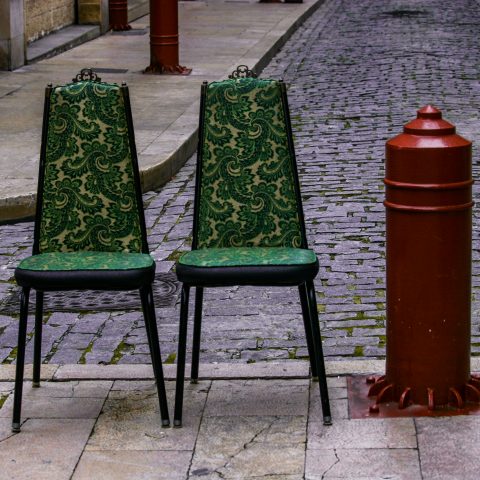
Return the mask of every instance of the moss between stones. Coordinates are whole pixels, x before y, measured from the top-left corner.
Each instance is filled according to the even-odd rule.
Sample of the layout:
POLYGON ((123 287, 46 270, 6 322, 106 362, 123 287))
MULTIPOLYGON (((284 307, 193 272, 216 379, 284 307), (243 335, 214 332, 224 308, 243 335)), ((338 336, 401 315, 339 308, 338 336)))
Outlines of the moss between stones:
POLYGON ((93 339, 86 348, 82 354, 78 362, 80 364, 85 364, 86 362, 86 355, 90 352, 92 351, 93 345, 93 339))
POLYGON ((174 261, 177 262, 182 254, 186 252, 184 251, 174 251, 168 256, 166 260, 170 261, 174 261))
POLYGON ((170 353, 164 362, 164 364, 174 364, 176 357, 176 353, 170 353))
POLYGON ((17 355, 17 347, 16 347, 12 349, 9 355, 3 362, 5 364, 10 364, 16 359, 17 355))
POLYGON ((356 346, 354 350, 353 356, 356 357, 360 357, 364 356, 364 351, 362 346, 356 346))
POLYGON ((116 348, 110 361, 109 364, 117 364, 119 360, 123 357, 126 352, 134 349, 134 345, 129 344, 126 342, 122 340, 116 348))
POLYGON ((297 347, 288 350, 288 358, 291 359, 297 359, 296 353, 297 353, 297 347))

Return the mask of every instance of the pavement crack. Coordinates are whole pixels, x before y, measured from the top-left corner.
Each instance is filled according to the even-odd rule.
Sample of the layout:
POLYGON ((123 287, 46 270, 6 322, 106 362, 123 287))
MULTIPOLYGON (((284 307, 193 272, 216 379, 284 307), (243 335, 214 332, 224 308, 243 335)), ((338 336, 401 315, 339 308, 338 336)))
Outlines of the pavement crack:
POLYGON ((334 466, 338 464, 340 461, 339 457, 338 456, 337 451, 338 450, 334 449, 333 450, 336 460, 328 469, 324 471, 321 478, 322 480, 326 478, 326 476, 330 470, 332 470, 334 466))
POLYGON ((239 451, 246 450, 252 444, 253 444, 258 437, 263 433, 269 430, 274 424, 276 422, 280 419, 277 415, 268 425, 263 428, 252 437, 248 442, 244 443, 243 448, 239 451))
POLYGON ((4 443, 6 441, 10 438, 16 435, 16 433, 12 433, 14 432, 10 433, 9 435, 4 438, 0 439, 0 444, 4 443))
POLYGON ((187 471, 187 478, 190 478, 191 474, 193 474, 192 470, 195 453, 197 447, 198 439, 200 432, 205 416, 205 410, 210 393, 212 385, 212 381, 209 381, 206 390, 206 394, 205 399, 200 417, 200 421, 199 421, 192 453, 189 460, 189 465, 187 471))
POLYGON ((420 452, 419 441, 419 436, 418 425, 416 419, 413 419, 414 429, 415 429, 416 447, 418 458, 418 460, 420 475, 421 480, 425 479, 423 473, 422 468, 422 460, 420 452))
POLYGON ((225 463, 220 467, 214 470, 221 478, 225 478, 224 474, 220 471, 223 469, 226 469, 233 459, 237 457, 240 453, 248 449, 255 442, 257 438, 265 432, 269 430, 280 418, 276 415, 270 422, 253 435, 251 439, 244 443, 242 447, 235 452, 229 455, 225 463))

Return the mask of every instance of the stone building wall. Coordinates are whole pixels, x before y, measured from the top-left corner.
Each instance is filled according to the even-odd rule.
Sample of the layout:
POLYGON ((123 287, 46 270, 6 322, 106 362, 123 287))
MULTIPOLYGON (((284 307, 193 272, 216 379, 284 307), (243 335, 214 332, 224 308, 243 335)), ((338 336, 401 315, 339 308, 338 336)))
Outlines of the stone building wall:
POLYGON ((25 30, 25 40, 29 43, 38 39, 54 31, 66 26, 73 24, 75 21, 75 0, 24 0, 25 30))

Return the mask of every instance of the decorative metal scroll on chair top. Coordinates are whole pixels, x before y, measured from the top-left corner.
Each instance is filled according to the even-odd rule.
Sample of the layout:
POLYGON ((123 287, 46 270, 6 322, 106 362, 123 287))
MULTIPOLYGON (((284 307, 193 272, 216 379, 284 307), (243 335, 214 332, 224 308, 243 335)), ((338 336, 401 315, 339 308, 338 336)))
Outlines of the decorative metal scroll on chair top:
POLYGON ((244 65, 239 65, 228 77, 229 79, 242 78, 257 78, 257 77, 256 73, 252 70, 249 69, 248 66, 244 65))
POLYGON ((46 89, 33 250, 33 254, 21 262, 15 270, 15 278, 21 289, 21 299, 12 431, 19 432, 20 426, 26 336, 30 289, 36 290, 36 301, 33 376, 33 386, 39 386, 40 374, 43 305, 45 292, 80 290, 139 290, 158 392, 162 425, 169 426, 169 420, 152 291, 156 263, 149 254, 130 104, 127 86, 99 82, 98 76, 90 70, 82 70, 73 83, 46 89))
POLYGON ((331 419, 315 292, 313 281, 319 270, 318 260, 314 252, 308 249, 285 84, 280 81, 253 78, 248 69, 240 68, 235 72, 245 72, 246 76, 234 73, 230 80, 202 84, 201 94, 199 137, 194 208, 192 249, 178 260, 176 272, 182 286, 174 426, 181 426, 182 414, 189 293, 191 286, 196 288, 191 379, 196 383, 198 375, 203 293, 204 288, 237 285, 272 286, 298 286, 313 377, 319 378, 324 424, 331 424, 331 419))
POLYGON ((101 78, 98 75, 93 69, 89 68, 83 68, 72 80, 72 82, 75 83, 86 81, 97 82, 101 82, 101 78))

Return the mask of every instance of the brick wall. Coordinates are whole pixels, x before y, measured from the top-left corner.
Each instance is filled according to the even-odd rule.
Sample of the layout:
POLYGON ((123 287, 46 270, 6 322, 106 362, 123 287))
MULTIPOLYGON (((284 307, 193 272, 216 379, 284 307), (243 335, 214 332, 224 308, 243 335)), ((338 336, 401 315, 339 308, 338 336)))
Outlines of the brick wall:
POLYGON ((25 16, 25 33, 26 41, 29 43, 46 35, 51 32, 74 23, 75 15, 75 0, 24 0, 25 16))

